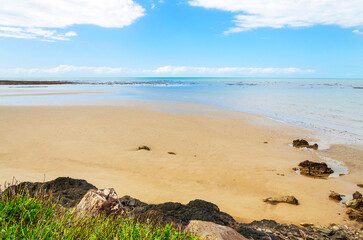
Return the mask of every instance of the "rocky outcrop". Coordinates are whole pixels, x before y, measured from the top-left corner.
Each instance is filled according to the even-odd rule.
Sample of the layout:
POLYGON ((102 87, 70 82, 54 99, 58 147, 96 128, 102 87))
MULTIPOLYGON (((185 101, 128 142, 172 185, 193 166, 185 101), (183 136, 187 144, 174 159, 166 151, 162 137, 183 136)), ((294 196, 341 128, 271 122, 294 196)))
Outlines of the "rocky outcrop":
POLYGON ((347 213, 350 220, 355 220, 359 222, 363 222, 363 198, 361 193, 357 191, 353 194, 353 199, 346 202, 346 207, 350 208, 345 212, 347 213))
POLYGON ((298 140, 293 140, 293 147, 300 148, 310 148, 316 150, 318 150, 318 144, 314 143, 316 144, 310 145, 309 142, 303 139, 296 139, 298 140))
POLYGON ((298 205, 298 200, 293 196, 283 196, 281 197, 270 197, 263 200, 265 202, 275 205, 279 203, 286 203, 296 205, 298 205))
POLYGON ((196 220, 192 220, 185 229, 184 232, 189 233, 191 233, 200 237, 201 237, 206 240, 248 240, 240 234, 235 230, 229 227, 216 224, 212 222, 208 222, 196 220))
POLYGON ((86 193, 91 189, 96 189, 96 187, 84 180, 79 179, 75 179, 67 177, 60 177, 54 180, 41 183, 42 182, 23 182, 15 186, 11 187, 13 189, 17 192, 27 190, 31 196, 39 194, 43 194, 51 197, 55 200, 59 200, 63 206, 72 207, 76 206, 81 200, 86 193))
MULTIPOLYGON (((90 190, 85 197, 84 190, 88 188, 95 189, 95 187, 84 180, 80 180, 68 178, 60 178, 46 183, 23 183, 11 189, 24 189, 18 187, 26 185, 34 187, 33 193, 39 193, 38 189, 44 189, 43 193, 48 192, 49 194, 49 189, 54 189, 59 198, 67 199, 79 203, 77 209, 91 213, 101 213, 110 215, 115 214, 119 214, 123 211, 127 211, 127 217, 134 217, 142 222, 147 219, 160 221, 157 223, 170 222, 185 228, 195 220, 205 221, 208 226, 212 223, 222 225, 213 227, 211 232, 214 234, 214 230, 223 229, 228 233, 232 234, 229 228, 233 229, 247 239, 263 239, 270 240, 291 239, 295 240, 308 239, 363 239, 363 235, 360 228, 332 225, 328 227, 316 227, 312 224, 304 224, 300 226, 285 224, 280 224, 272 220, 268 220, 254 221, 250 223, 240 223, 236 221, 228 214, 220 211, 217 205, 201 200, 194 200, 185 205, 178 203, 148 204, 126 195, 117 201, 117 195, 112 189, 98 190, 90 190), (74 197, 68 196, 74 192, 74 197)), ((351 211, 349 217, 358 221, 362 220, 362 195, 358 192, 353 194, 353 200, 347 202, 348 211, 351 211)), ((70 206, 74 204, 66 204, 63 206, 70 206)))
POLYGON ((298 165, 300 173, 300 174, 308 176, 317 177, 326 177, 335 172, 330 168, 328 167, 326 163, 322 162, 315 162, 307 160, 303 162, 302 162, 298 165))
POLYGON ((76 208, 77 211, 89 214, 97 214, 116 215, 121 214, 125 212, 125 210, 120 201, 117 194, 113 188, 106 189, 101 189, 97 190, 93 189, 89 190, 87 193, 78 204, 76 208))
POLYGON ((342 195, 340 195, 340 194, 333 191, 332 190, 329 196, 329 198, 333 200, 340 201, 342 200, 342 195))
POLYGON ((200 200, 194 200, 185 205, 179 203, 169 202, 157 205, 153 204, 144 206, 136 207, 130 212, 127 214, 130 216, 139 219, 148 219, 161 221, 166 222, 173 222, 180 225, 186 226, 192 220, 197 220, 213 222, 222 225, 228 226, 236 222, 231 216, 223 212, 214 204, 206 201, 200 200))

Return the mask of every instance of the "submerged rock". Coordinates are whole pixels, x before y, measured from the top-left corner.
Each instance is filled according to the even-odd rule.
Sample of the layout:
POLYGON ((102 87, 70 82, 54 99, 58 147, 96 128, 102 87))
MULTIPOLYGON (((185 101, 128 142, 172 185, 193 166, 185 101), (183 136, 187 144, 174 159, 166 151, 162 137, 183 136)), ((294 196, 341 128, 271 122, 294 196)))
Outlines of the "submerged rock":
POLYGON ((81 200, 86 193, 91 189, 96 189, 96 187, 85 180, 69 178, 70 177, 60 177, 54 180, 42 183, 38 182, 23 182, 17 185, 12 187, 17 191, 23 191, 26 189, 28 190, 30 195, 33 196, 39 194, 43 194, 47 196, 51 196, 53 199, 58 200, 58 198, 63 206, 73 207, 77 205, 81 200))
POLYGON ((108 215, 115 214, 121 214, 125 212, 125 210, 120 201, 117 194, 113 188, 109 188, 107 189, 101 189, 97 190, 93 189, 89 190, 79 203, 76 208, 79 211, 84 212, 90 214, 104 214, 108 215))
POLYGON ((330 199, 340 201, 342 200, 342 196, 341 198, 342 195, 339 194, 333 191, 332 191, 329 196, 330 199))
POLYGON ((310 145, 309 142, 303 139, 296 139, 298 140, 293 140, 293 147, 300 148, 311 148, 315 150, 318 150, 318 144, 314 143, 316 144, 310 145))
POLYGON ((308 176, 317 177, 325 177, 335 172, 330 168, 328 167, 326 163, 322 162, 315 162, 307 160, 303 162, 302 162, 298 165, 300 172, 300 174, 308 176))
POLYGON ((271 204, 275 205, 279 203, 286 203, 296 205, 298 205, 298 200, 293 196, 283 196, 281 197, 270 197, 263 200, 265 202, 267 202, 271 204))
POLYGON ((191 233, 199 236, 206 240, 248 240, 240 234, 235 230, 229 227, 216 224, 212 222, 208 222, 196 220, 192 220, 185 229, 184 232, 189 233, 191 233))

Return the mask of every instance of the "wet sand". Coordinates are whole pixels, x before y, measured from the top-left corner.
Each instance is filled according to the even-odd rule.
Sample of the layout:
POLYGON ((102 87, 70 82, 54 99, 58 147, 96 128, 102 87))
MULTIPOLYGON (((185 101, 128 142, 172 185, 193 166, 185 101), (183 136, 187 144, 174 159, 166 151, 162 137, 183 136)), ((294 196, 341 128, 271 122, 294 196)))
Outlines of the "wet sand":
POLYGON ((295 139, 304 138, 312 142, 318 139, 317 133, 282 123, 260 116, 217 109, 195 104, 171 103, 136 103, 132 106, 58 106, 0 107, 0 182, 9 181, 15 176, 18 181, 37 181, 50 180, 60 176, 65 176, 84 179, 100 188, 114 187, 120 196, 130 195, 149 203, 159 203, 169 201, 186 203, 194 199, 202 199, 215 203, 224 211, 244 222, 265 219, 271 219, 284 223, 297 223, 306 222, 323 225, 334 223, 349 224, 343 207, 327 198, 331 190, 348 194, 358 190, 356 183, 362 182, 363 154, 361 146, 351 146, 335 145, 328 149, 318 151, 292 148, 289 144, 295 139), (291 170, 304 160, 321 161, 319 155, 345 162, 350 169, 350 174, 338 178, 316 179, 304 177, 291 170), (264 203, 261 199, 283 195, 293 195, 299 200, 300 206, 285 204, 271 205, 264 203), (184 114, 158 111, 166 108, 184 110, 184 114), (152 151, 137 151, 138 145, 148 145, 152 151), (202 114, 192 114, 187 111, 193 108, 202 114), (176 155, 167 154, 174 151, 176 155))

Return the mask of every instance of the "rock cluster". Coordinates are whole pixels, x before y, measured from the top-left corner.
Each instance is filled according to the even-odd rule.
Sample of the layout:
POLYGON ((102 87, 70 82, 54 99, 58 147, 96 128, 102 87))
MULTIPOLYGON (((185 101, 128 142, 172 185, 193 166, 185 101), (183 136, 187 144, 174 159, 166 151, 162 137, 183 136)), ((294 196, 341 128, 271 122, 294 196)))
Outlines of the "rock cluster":
POLYGON ((308 176, 317 177, 326 177, 335 172, 330 168, 328 167, 326 163, 322 162, 315 162, 307 160, 302 162, 298 165, 300 172, 300 174, 308 176))
POLYGON ((350 208, 345 212, 348 214, 350 220, 355 220, 359 222, 363 222, 363 199, 362 194, 357 191, 353 194, 353 199, 346 202, 346 207, 350 208))
MULTIPOLYGON (((171 222, 183 228, 198 234, 206 239, 220 240, 229 239, 264 239, 268 240, 291 239, 295 240, 306 239, 331 239, 335 240, 352 239, 363 239, 363 233, 361 229, 357 229, 333 225, 325 228, 316 227, 311 224, 305 224, 302 226, 284 224, 280 224, 272 220, 255 221, 251 223, 239 223, 231 216, 221 211, 215 204, 201 200, 194 200, 185 205, 178 203, 147 204, 137 199, 127 196, 118 199, 117 195, 113 189, 96 190, 94 186, 83 180, 72 179, 68 178, 58 178, 56 180, 44 183, 23 183, 19 185, 27 185, 37 189, 55 189, 58 197, 67 199, 67 204, 63 206, 73 206, 77 205, 77 209, 91 213, 120 214, 125 210, 128 217, 132 217, 141 221, 149 219, 161 222, 171 222), (88 193, 83 192, 88 188, 88 193), (75 194, 71 198, 70 194, 75 194)), ((346 203, 349 210, 353 210, 354 214, 348 215, 358 221, 362 221, 362 195, 357 191, 351 201, 346 203)))
POLYGON ((263 200, 265 202, 267 202, 271 204, 275 205, 279 203, 286 203, 296 205, 298 205, 298 200, 293 196, 283 196, 281 197, 270 197, 263 200))
POLYGON ((310 148, 316 150, 318 150, 318 144, 314 143, 316 144, 310 145, 309 142, 303 139, 299 140, 301 139, 295 139, 297 140, 293 140, 293 147, 300 148, 310 148))

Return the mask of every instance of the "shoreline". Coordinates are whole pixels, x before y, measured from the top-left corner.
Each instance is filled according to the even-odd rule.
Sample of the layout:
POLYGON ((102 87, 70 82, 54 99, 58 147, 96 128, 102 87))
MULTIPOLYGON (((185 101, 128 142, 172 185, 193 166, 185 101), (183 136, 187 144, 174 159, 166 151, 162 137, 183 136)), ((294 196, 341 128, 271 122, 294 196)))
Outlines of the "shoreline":
POLYGON ((217 204, 224 211, 244 222, 252 220, 273 219, 283 223, 292 223, 311 222, 324 225, 336 217, 338 223, 348 224, 343 208, 328 199, 330 190, 348 194, 353 193, 362 173, 362 152, 349 146, 333 145, 324 150, 318 150, 319 154, 329 157, 335 156, 339 160, 343 160, 349 168, 350 174, 340 177, 326 180, 306 178, 295 173, 292 168, 305 159, 320 160, 314 152, 303 149, 295 149, 287 145, 295 138, 306 138, 317 141, 313 132, 271 120, 262 116, 231 111, 213 112, 216 108, 207 106, 202 110, 200 105, 185 104, 188 111, 192 105, 202 114, 192 114, 160 112, 158 108, 172 107, 181 108, 183 104, 169 103, 151 103, 147 106, 76 106, 0 107, 1 116, 0 139, 0 154, 1 176, 8 179, 15 175, 20 180, 41 181, 45 172, 47 180, 63 175, 87 179, 102 187, 114 186, 120 194, 128 194, 151 203, 170 201, 186 203, 190 200, 200 198, 217 204), (302 205, 292 206, 281 204, 274 206, 263 203, 262 198, 291 194, 297 197, 302 205), (151 152, 136 151, 136 147, 143 144, 151 146, 151 152), (167 154, 168 150, 176 152, 176 156, 167 154))

